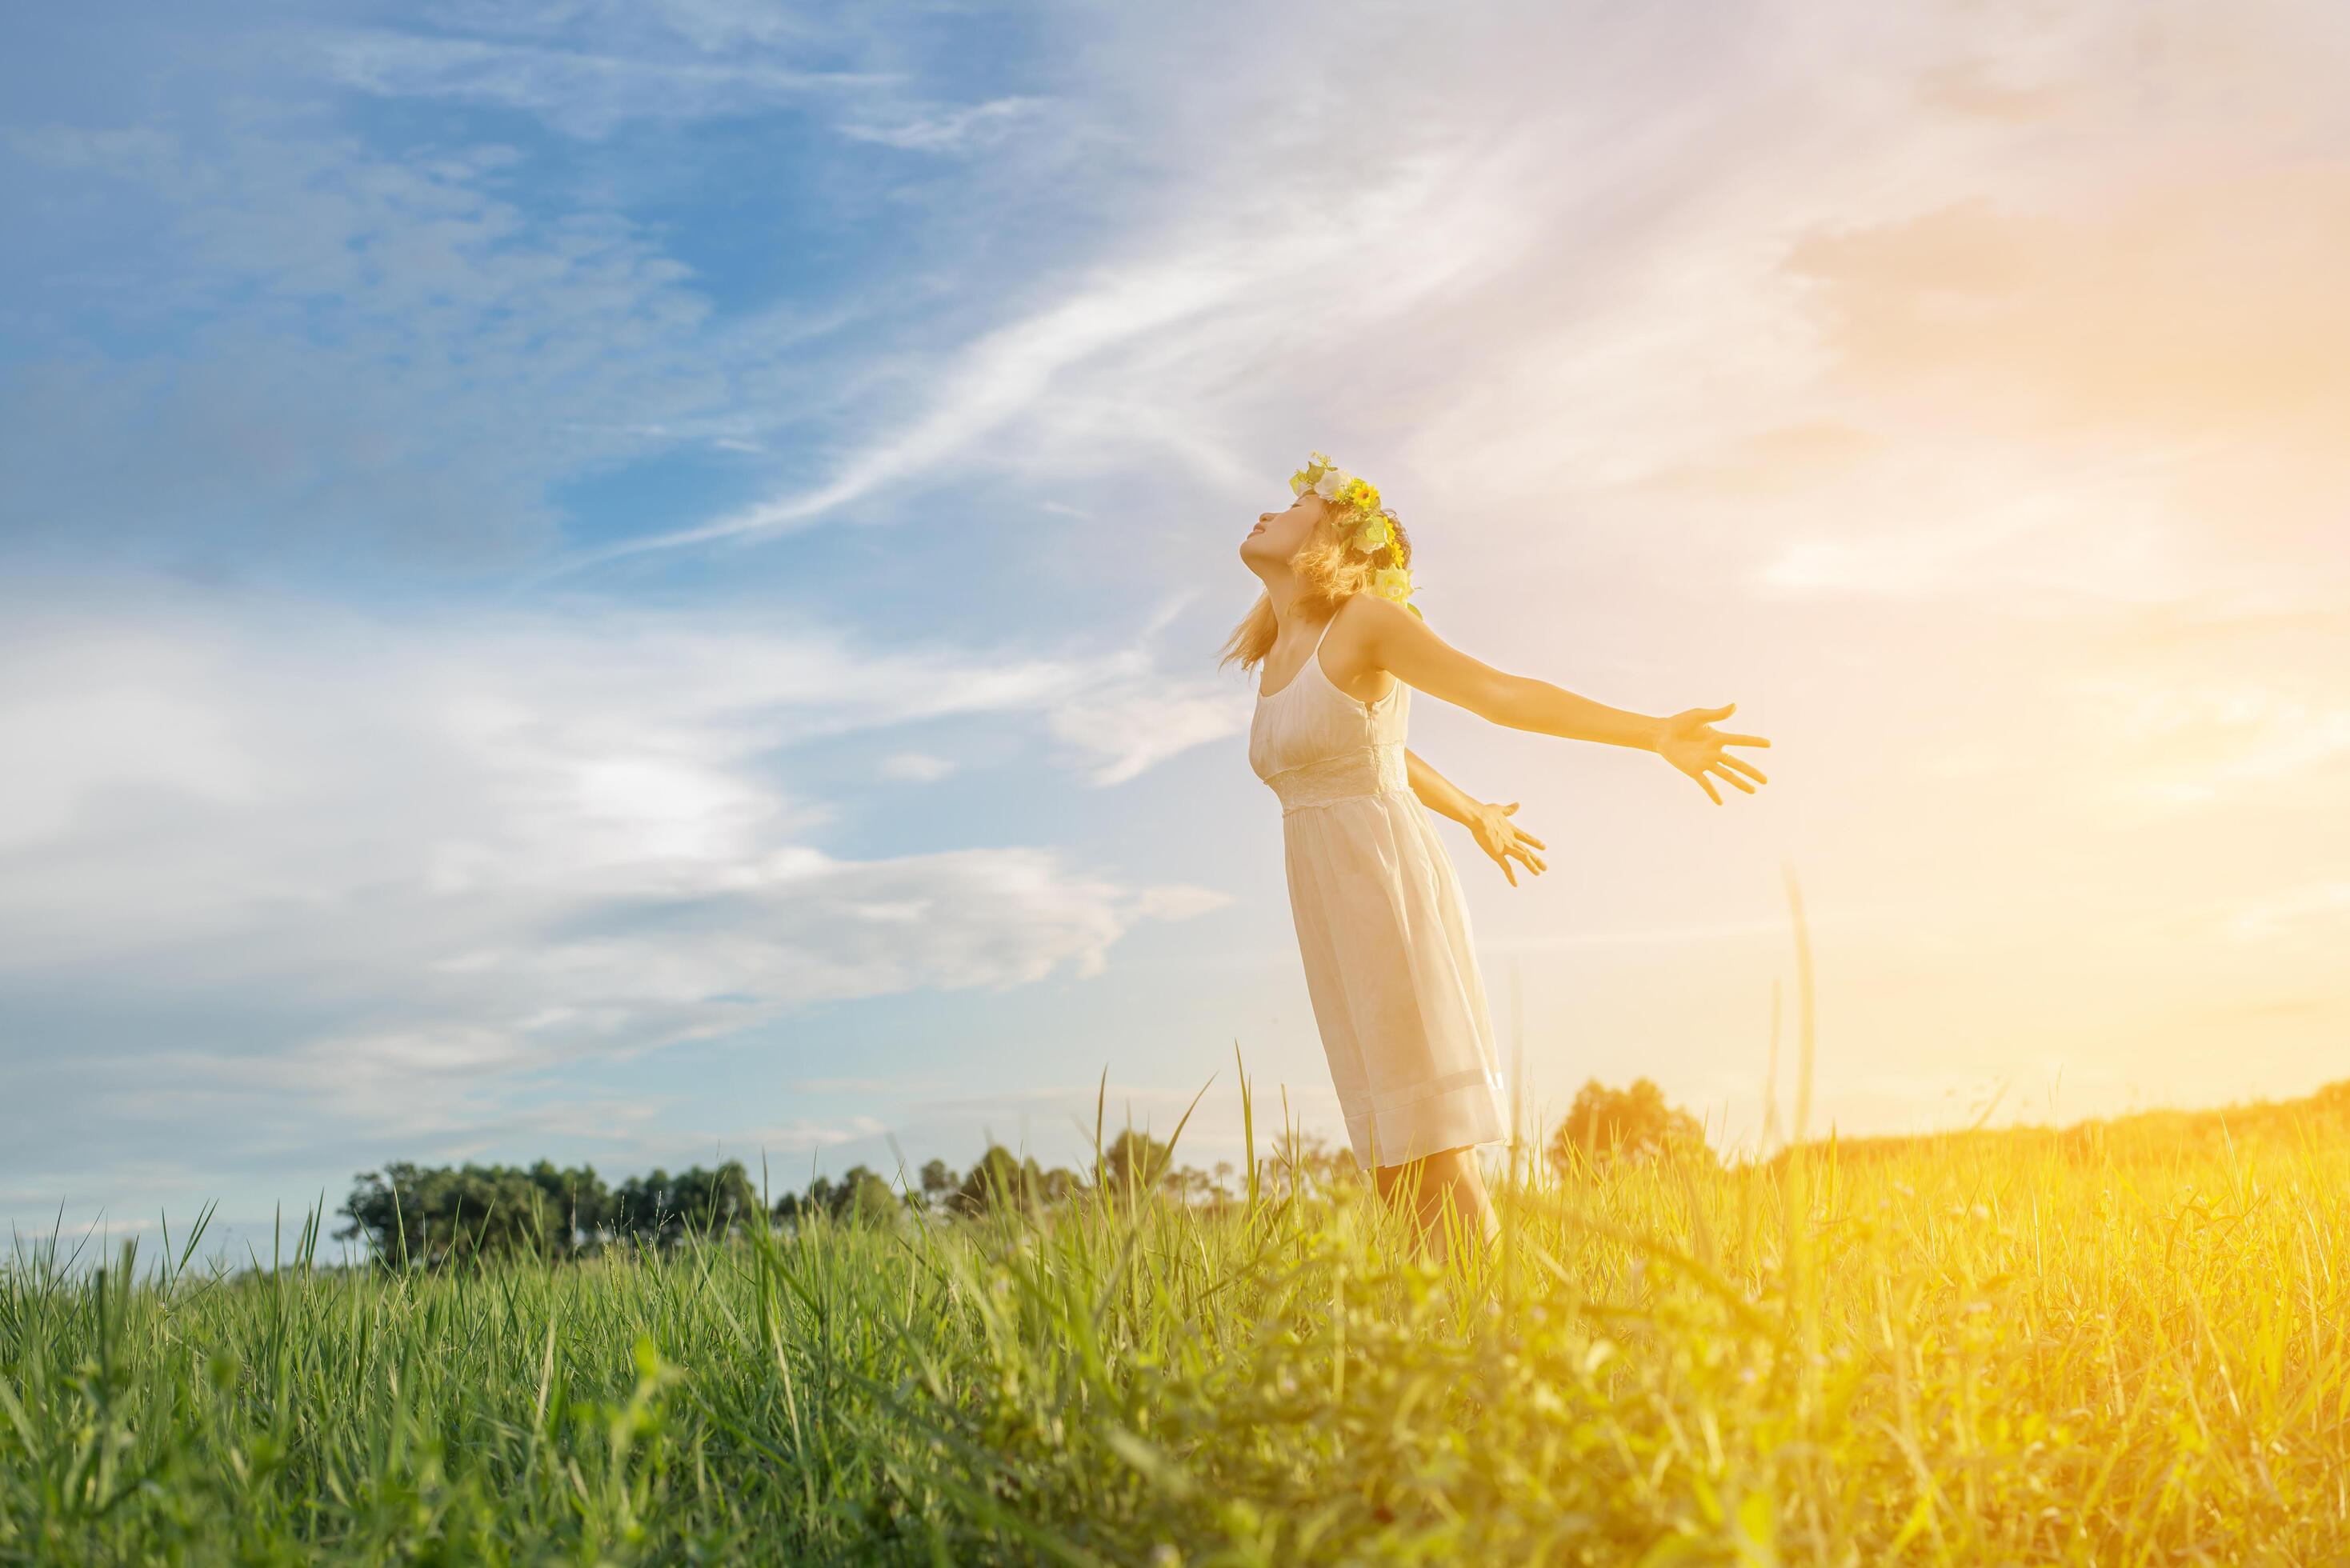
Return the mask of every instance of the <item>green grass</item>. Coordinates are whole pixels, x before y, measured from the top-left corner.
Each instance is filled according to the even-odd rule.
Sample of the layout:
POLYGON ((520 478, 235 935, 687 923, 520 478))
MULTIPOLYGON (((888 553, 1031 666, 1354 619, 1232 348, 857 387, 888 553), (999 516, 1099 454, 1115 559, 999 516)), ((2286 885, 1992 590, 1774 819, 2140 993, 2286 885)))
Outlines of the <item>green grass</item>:
POLYGON ((311 1267, 307 1239, 286 1268, 220 1278, 193 1270, 73 1272, 25 1253, 0 1276, 0 1562, 684 1562, 2185 1563, 2338 1562, 2350 1533, 2350 1142, 2309 1127, 2241 1146, 2155 1138, 1927 1143, 1858 1163, 1820 1147, 1777 1168, 1648 1164, 1523 1184, 1505 1193, 1506 1239, 1489 1268, 1430 1268, 1355 1190, 1191 1211, 1161 1200, 895 1231, 826 1227, 650 1256, 428 1276, 311 1267))

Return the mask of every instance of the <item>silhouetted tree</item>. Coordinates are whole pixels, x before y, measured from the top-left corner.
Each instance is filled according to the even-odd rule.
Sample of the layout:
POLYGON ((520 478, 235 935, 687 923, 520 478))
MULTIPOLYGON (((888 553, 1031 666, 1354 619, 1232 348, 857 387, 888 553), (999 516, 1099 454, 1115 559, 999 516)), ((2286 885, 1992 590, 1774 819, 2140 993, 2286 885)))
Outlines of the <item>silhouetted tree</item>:
POLYGON ((1326 1136, 1290 1129, 1274 1137, 1269 1157, 1261 1168, 1261 1178, 1276 1195, 1308 1189, 1333 1189, 1361 1180, 1362 1173, 1349 1145, 1334 1147, 1326 1136))
POLYGON ((1669 1106, 1658 1085, 1644 1077, 1619 1092, 1591 1079, 1582 1087, 1564 1121, 1556 1128, 1546 1151, 1551 1162, 1562 1171, 1574 1171, 1581 1161, 1650 1158, 1670 1151, 1712 1159, 1699 1120, 1686 1111, 1669 1106))
POLYGON ((1113 1196, 1122 1196, 1130 1189, 1139 1194, 1169 1181, 1173 1170, 1171 1147, 1145 1133, 1129 1128, 1122 1131, 1102 1153, 1100 1178, 1113 1196))

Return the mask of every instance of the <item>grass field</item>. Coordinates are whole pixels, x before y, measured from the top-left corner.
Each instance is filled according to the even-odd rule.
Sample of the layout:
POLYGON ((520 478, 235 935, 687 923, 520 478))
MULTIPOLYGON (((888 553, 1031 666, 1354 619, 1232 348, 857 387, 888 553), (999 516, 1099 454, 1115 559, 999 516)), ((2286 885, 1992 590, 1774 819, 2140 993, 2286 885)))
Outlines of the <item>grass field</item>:
POLYGON ((2350 1137, 2309 1117, 2281 1117, 2249 1137, 2219 1128, 1945 1138, 1861 1153, 1815 1145, 1772 1167, 1649 1162, 1522 1182, 1503 1194, 1507 1235, 1489 1268, 1419 1264, 1357 1191, 1271 1195, 1211 1212, 1102 1194, 1048 1218, 806 1230, 646 1255, 425 1276, 311 1266, 317 1216, 278 1269, 224 1278, 121 1260, 97 1274, 22 1252, 0 1280, 0 1562, 546 1562, 2011 1563, 2340 1563, 2350 1533, 2350 1137))

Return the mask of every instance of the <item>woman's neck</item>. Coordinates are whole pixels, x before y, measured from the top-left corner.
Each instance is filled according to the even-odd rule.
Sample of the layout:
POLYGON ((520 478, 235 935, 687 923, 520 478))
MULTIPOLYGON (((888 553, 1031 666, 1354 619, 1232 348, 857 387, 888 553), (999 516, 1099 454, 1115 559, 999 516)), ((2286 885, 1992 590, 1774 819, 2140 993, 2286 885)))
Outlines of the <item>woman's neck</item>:
POLYGON ((1278 625, 1286 627, 1294 622, 1305 597, 1304 586, 1295 575, 1284 571, 1277 576, 1267 581, 1266 591, 1278 625))

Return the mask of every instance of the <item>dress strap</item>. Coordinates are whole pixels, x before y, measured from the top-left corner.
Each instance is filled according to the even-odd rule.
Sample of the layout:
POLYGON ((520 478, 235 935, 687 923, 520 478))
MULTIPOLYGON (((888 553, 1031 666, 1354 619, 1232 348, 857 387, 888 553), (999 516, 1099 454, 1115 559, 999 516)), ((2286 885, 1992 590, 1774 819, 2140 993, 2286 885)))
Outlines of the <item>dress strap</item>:
MULTIPOLYGON (((1405 683, 1398 677, 1384 696, 1373 702, 1367 702, 1338 687, 1320 663, 1319 649, 1338 613, 1335 609, 1325 623, 1306 662, 1312 672, 1320 676, 1325 686, 1353 709, 1366 715, 1375 714, 1395 698, 1405 683)), ((1301 669, 1301 676, 1307 672, 1301 669)))

